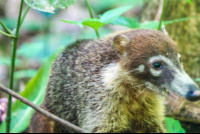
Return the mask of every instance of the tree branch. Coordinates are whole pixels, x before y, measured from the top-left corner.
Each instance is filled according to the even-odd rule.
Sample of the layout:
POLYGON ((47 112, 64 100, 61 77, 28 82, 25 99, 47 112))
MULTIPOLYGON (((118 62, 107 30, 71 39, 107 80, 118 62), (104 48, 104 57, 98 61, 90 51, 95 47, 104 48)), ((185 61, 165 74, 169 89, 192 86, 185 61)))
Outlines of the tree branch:
POLYGON ((174 114, 168 111, 167 110, 166 116, 171 117, 180 121, 185 122, 189 122, 193 123, 198 124, 200 123, 200 102, 190 102, 188 100, 180 110, 180 112, 174 114))
POLYGON ((75 131, 81 133, 89 133, 84 130, 80 128, 79 127, 72 124, 52 114, 36 105, 24 98, 13 91, 7 88, 0 84, 0 90, 1 90, 6 93, 14 97, 23 103, 31 107, 38 112, 50 119, 52 119, 52 120, 57 122, 75 131))
POLYGON ((26 15, 30 8, 31 7, 27 5, 27 6, 23 15, 20 22, 20 26, 21 26, 24 20, 26 15))

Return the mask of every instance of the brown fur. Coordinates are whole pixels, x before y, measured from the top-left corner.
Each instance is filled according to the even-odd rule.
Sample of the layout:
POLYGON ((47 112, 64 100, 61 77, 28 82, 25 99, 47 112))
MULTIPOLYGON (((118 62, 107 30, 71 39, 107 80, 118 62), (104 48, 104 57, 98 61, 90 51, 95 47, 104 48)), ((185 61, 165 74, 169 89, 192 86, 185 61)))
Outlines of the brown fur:
MULTIPOLYGON (((109 35, 102 39, 96 40, 79 41, 68 47, 60 54, 52 66, 51 74, 50 75, 45 99, 42 105, 49 111, 58 116, 86 130, 93 132, 166 132, 163 124, 164 116, 164 97, 148 89, 144 83, 146 80, 150 79, 147 68, 146 61, 149 57, 160 54, 172 59, 177 57, 177 49, 173 41, 166 35, 160 31, 152 30, 129 30, 109 35), (146 65, 143 73, 133 71, 141 64, 146 65), (115 36, 121 34, 125 36, 115 36)), ((33 132, 44 131, 50 123, 39 124, 45 129, 37 129, 36 122, 40 120, 40 116, 36 113, 32 120, 30 127, 33 132)), ((53 125, 55 132, 74 132, 57 123, 53 125)), ((41 117, 42 123, 46 120, 41 117)), ((176 60, 172 62, 176 65, 176 60)), ((155 89, 156 86, 150 87, 155 89)))
POLYGON ((54 133, 54 122, 49 119, 43 115, 39 113, 34 113, 33 117, 32 117, 30 126, 32 126, 28 128, 28 132, 31 133, 54 133))

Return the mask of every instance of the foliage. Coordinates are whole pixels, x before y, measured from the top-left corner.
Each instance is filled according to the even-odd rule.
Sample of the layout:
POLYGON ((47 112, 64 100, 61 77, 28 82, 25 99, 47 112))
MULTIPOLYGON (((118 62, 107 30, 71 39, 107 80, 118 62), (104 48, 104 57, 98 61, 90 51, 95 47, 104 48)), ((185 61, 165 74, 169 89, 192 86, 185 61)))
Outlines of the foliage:
POLYGON ((142 5, 144 1, 145 0, 107 0, 106 3, 106 4, 100 0, 95 0, 97 1, 93 2, 90 3, 91 7, 95 12, 95 13, 100 14, 103 12, 113 8, 114 7, 116 7, 128 5, 133 5, 142 6, 142 5), (100 7, 102 8, 99 8, 100 7))
POLYGON ((56 48, 64 46, 67 44, 71 43, 72 36, 68 34, 60 34, 56 35, 52 34, 47 34, 45 35, 39 35, 34 37, 31 42, 27 42, 23 43, 22 44, 18 49, 17 53, 18 55, 18 57, 23 57, 27 59, 34 59, 42 63, 54 52, 56 48), (26 50, 31 50, 31 52, 29 51, 26 50))
MULTIPOLYGON (((62 49, 63 48, 59 48, 45 63, 38 71, 35 77, 32 78, 27 84, 24 90, 20 95, 24 97, 35 104, 40 105, 44 97, 45 92, 45 88, 47 83, 49 72, 51 65, 52 61, 56 58, 56 56, 62 49)), ((19 133, 24 131, 28 126, 30 118, 33 112, 33 109, 28 106, 17 100, 13 105, 12 108, 12 113, 11 118, 12 116, 10 132, 19 133)), ((1 123, 0 129, 0 133, 4 133, 5 131, 5 127, 6 123, 5 121, 1 123)))
POLYGON ((59 8, 63 9, 68 7, 69 6, 74 4, 74 0, 41 0, 43 1, 39 0, 24 0, 27 4, 28 5, 33 8, 38 10, 46 12, 53 13, 54 10, 58 8, 59 8))
MULTIPOLYGON (((140 24, 140 28, 147 29, 158 29, 159 25, 159 22, 157 21, 148 21, 140 24)), ((186 18, 182 18, 173 20, 165 21, 162 22, 162 25, 166 25, 178 22, 185 21, 190 19, 192 18, 188 17, 186 18)))
POLYGON ((195 78, 194 81, 200 82, 200 78, 195 78))
POLYGON ((71 21, 61 20, 64 22, 78 25, 82 27, 83 25, 91 27, 97 30, 98 29, 106 24, 108 24, 117 18, 126 11, 132 8, 134 6, 123 6, 125 7, 121 7, 107 11, 103 14, 100 17, 100 19, 96 18, 88 18, 84 19, 81 21, 71 21))
POLYGON ((190 0, 185 0, 189 3, 192 4, 192 1, 190 0))
MULTIPOLYGON (((10 62, 11 58, 9 57, 3 57, 5 58, 0 58, 0 65, 3 65, 10 66, 10 62)), ((17 65, 21 64, 21 63, 20 59, 16 59, 15 64, 17 65)))
POLYGON ((114 25, 118 25, 125 26, 131 28, 139 28, 140 26, 139 21, 136 19, 132 19, 125 17, 120 16, 120 17, 117 18, 111 22, 110 23, 114 25))
POLYGON ((172 119, 174 118, 165 117, 165 126, 167 130, 167 133, 185 133, 185 131, 181 126, 180 122, 176 120, 172 119))
POLYGON ((17 79, 28 78, 32 78, 36 75, 37 71, 38 70, 29 69, 31 70, 25 70, 15 71, 15 73, 14 78, 17 79))
MULTIPOLYGON (((102 14, 99 19, 97 18, 86 18, 81 21, 74 21, 60 20, 67 23, 68 23, 77 25, 81 27, 86 26, 88 26, 97 30, 101 27, 107 24, 119 25, 124 26, 131 28, 135 28, 150 29, 158 29, 159 25, 159 21, 148 21, 140 24, 138 20, 136 19, 132 19, 120 16, 122 14, 126 11, 133 7, 134 6, 123 6, 125 7, 120 7, 115 9, 109 10, 102 14)), ((188 17, 186 18, 182 18, 173 20, 165 21, 162 22, 162 25, 165 25, 177 22, 185 21, 192 18, 188 17)))

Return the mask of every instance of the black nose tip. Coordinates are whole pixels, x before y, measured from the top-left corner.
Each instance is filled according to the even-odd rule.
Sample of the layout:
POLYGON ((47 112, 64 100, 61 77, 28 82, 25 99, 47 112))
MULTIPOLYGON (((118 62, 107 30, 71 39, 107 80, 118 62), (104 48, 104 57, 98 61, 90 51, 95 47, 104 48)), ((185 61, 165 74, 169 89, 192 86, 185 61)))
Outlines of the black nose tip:
POLYGON ((195 101, 200 100, 200 92, 199 88, 195 85, 189 85, 189 89, 190 89, 187 94, 186 97, 187 100, 191 101, 195 101))

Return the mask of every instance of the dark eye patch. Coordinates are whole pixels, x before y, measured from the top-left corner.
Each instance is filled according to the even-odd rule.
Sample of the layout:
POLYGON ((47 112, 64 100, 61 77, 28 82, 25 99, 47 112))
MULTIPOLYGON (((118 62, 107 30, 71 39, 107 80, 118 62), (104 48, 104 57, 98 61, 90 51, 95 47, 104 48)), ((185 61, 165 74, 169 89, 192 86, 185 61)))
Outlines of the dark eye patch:
POLYGON ((166 67, 165 68, 160 76, 158 77, 153 76, 149 70, 147 74, 144 74, 147 76, 143 78, 145 79, 145 80, 153 84, 154 85, 159 87, 160 86, 167 83, 169 84, 173 81, 174 77, 174 71, 166 67))

